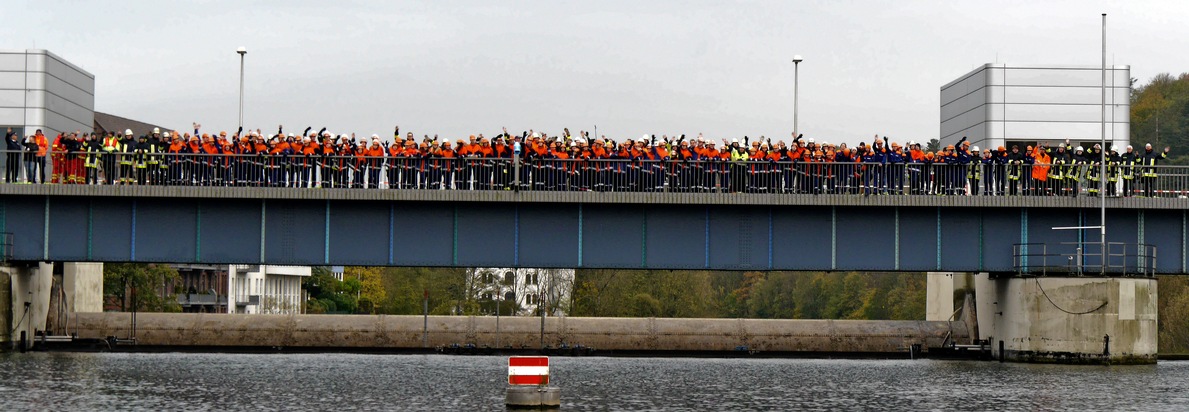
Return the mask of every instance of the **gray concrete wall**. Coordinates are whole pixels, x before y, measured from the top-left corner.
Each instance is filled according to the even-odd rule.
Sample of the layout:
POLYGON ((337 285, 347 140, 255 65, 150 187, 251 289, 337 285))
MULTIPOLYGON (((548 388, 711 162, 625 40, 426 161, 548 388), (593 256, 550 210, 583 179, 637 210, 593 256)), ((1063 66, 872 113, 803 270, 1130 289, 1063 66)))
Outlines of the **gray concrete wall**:
POLYGON ((992 279, 985 274, 976 277, 978 336, 983 339, 990 338, 994 357, 1000 357, 999 342, 1004 342, 1003 357, 1009 360, 1032 362, 1078 363, 1155 363, 1157 351, 1157 281, 1153 278, 1006 278, 992 279), (1104 336, 1109 336, 1109 354, 1104 354, 1104 336))
MULTIPOLYGON (((766 352, 817 352, 884 353, 907 352, 911 344, 921 344, 924 348, 941 346, 945 338, 967 337, 966 324, 961 322, 889 321, 624 318, 571 318, 546 318, 544 340, 546 345, 583 345, 604 351, 732 351, 739 347, 766 352)), ((139 313, 137 317, 136 338, 140 345, 189 347, 256 347, 394 349, 408 349, 470 343, 483 347, 540 348, 542 340, 540 318, 506 317, 500 319, 500 332, 496 334, 495 317, 430 317, 427 346, 423 346, 423 318, 419 316, 351 315, 256 315, 139 313)), ((76 315, 78 333, 81 338, 129 337, 130 313, 81 313, 76 315)))
MULTIPOLYGON (((11 276, 9 272, 0 268, 0 324, 5 325, 11 329, 12 325, 12 309, 11 276)), ((4 351, 11 348, 12 342, 10 335, 5 331, 0 334, 0 351, 4 351)))
POLYGON ((36 331, 45 330, 50 306, 50 293, 52 285, 52 263, 42 263, 29 267, 16 267, 12 266, 0 267, 0 271, 9 275, 11 283, 11 294, 10 298, 11 312, 11 322, 8 326, 12 332, 8 339, 13 342, 17 342, 22 331, 26 332, 26 336, 31 340, 36 331), (27 301, 29 306, 24 306, 27 301))
POLYGON ((63 286, 65 293, 66 307, 68 312, 103 312, 103 263, 83 263, 65 262, 63 266, 63 286))
POLYGON ((927 289, 926 320, 935 321, 961 320, 963 314, 958 311, 963 305, 966 294, 974 292, 973 274, 962 272, 927 272, 927 289))

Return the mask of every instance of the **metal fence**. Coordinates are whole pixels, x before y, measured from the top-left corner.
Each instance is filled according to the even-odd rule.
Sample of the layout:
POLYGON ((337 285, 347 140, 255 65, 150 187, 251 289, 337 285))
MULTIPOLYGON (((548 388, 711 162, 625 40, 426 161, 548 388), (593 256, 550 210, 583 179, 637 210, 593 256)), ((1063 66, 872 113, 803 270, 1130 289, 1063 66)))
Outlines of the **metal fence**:
POLYGON ((1099 275, 1154 276, 1157 256, 1155 246, 1148 244, 1132 244, 1117 242, 1062 242, 1054 244, 1036 243, 1013 244, 1013 268, 1019 275, 1099 275))
POLYGON ((1180 166, 1110 166, 1104 179, 1098 167, 1090 165, 1058 165, 1036 175, 1033 165, 915 163, 774 162, 768 161, 737 162, 714 160, 543 159, 398 157, 139 153, 51 153, 44 157, 9 152, 3 158, 7 183, 122 185, 274 187, 309 188, 364 188, 387 189, 647 192, 781 193, 790 194, 1038 196, 1097 196, 1101 190, 1112 196, 1185 197, 1189 194, 1189 168, 1180 166))

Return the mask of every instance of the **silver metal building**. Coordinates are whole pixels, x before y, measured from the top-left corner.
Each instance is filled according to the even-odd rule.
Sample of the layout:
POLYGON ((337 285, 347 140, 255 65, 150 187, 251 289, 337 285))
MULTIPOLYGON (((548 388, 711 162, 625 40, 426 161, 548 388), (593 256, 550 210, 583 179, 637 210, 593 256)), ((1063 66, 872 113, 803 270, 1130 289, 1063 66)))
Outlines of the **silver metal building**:
MULTIPOLYGON (((985 147, 1010 146, 1010 143, 1031 144, 1038 142, 1063 142, 1067 137, 1074 144, 1083 143, 1092 144, 1100 141, 1102 114, 1102 68, 1090 66, 1011 66, 1004 64, 986 64, 941 87, 940 92, 940 140, 942 146, 956 143, 965 135, 973 145, 985 147)), ((1108 144, 1123 146, 1129 143, 1130 104, 1130 67, 1125 65, 1107 67, 1106 90, 1106 139, 1108 144)))
POLYGON ((0 133, 9 127, 25 136, 31 135, 37 129, 43 129, 44 135, 52 137, 61 132, 71 132, 79 130, 90 133, 94 128, 94 96, 95 76, 54 54, 42 49, 12 50, 0 49, 0 133))

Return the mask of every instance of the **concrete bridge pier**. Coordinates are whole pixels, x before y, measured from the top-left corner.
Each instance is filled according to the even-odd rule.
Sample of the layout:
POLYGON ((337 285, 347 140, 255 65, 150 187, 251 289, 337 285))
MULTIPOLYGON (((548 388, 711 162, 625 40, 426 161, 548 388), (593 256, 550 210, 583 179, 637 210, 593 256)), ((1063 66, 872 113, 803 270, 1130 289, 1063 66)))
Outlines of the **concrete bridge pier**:
POLYGON ((50 307, 50 300, 53 277, 53 263, 41 262, 33 264, 0 266, 0 278, 8 281, 9 300, 0 302, 0 308, 6 312, 5 318, 8 331, 0 335, 0 339, 5 339, 0 344, 5 349, 19 349, 21 334, 25 334, 25 349, 31 348, 35 331, 45 330, 50 307))
POLYGON ((976 273, 930 272, 928 280, 927 321, 942 320, 966 321, 973 339, 988 340, 993 358, 1013 362, 1080 364, 1151 364, 1156 362, 1157 348, 1157 280, 1150 277, 1024 277, 976 273))
POLYGON ((1155 364, 1157 357, 1157 280, 1149 277, 1120 277, 1098 278, 1076 277, 997 277, 982 274, 975 276, 979 338, 990 340, 993 357, 1006 361, 1077 364, 1155 364))
POLYGON ((0 266, 0 321, 9 329, 0 334, 0 350, 19 349, 21 333, 25 333, 25 349, 31 348, 36 332, 48 330, 51 316, 60 316, 67 324, 61 326, 69 332, 74 313, 102 312, 103 263, 77 263, 69 262, 61 264, 61 276, 55 286, 54 264, 48 261, 28 264, 0 266), (50 305, 60 300, 60 305, 50 305))

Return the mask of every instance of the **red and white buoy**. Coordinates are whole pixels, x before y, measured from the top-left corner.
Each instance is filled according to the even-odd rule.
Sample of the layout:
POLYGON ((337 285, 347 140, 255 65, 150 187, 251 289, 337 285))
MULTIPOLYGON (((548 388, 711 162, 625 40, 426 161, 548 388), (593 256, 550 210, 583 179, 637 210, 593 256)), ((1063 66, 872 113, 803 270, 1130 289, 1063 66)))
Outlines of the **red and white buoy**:
POLYGON ((517 408, 543 408, 560 407, 560 388, 549 387, 549 358, 545 356, 514 356, 509 358, 508 367, 508 387, 506 393, 506 406, 517 408))

